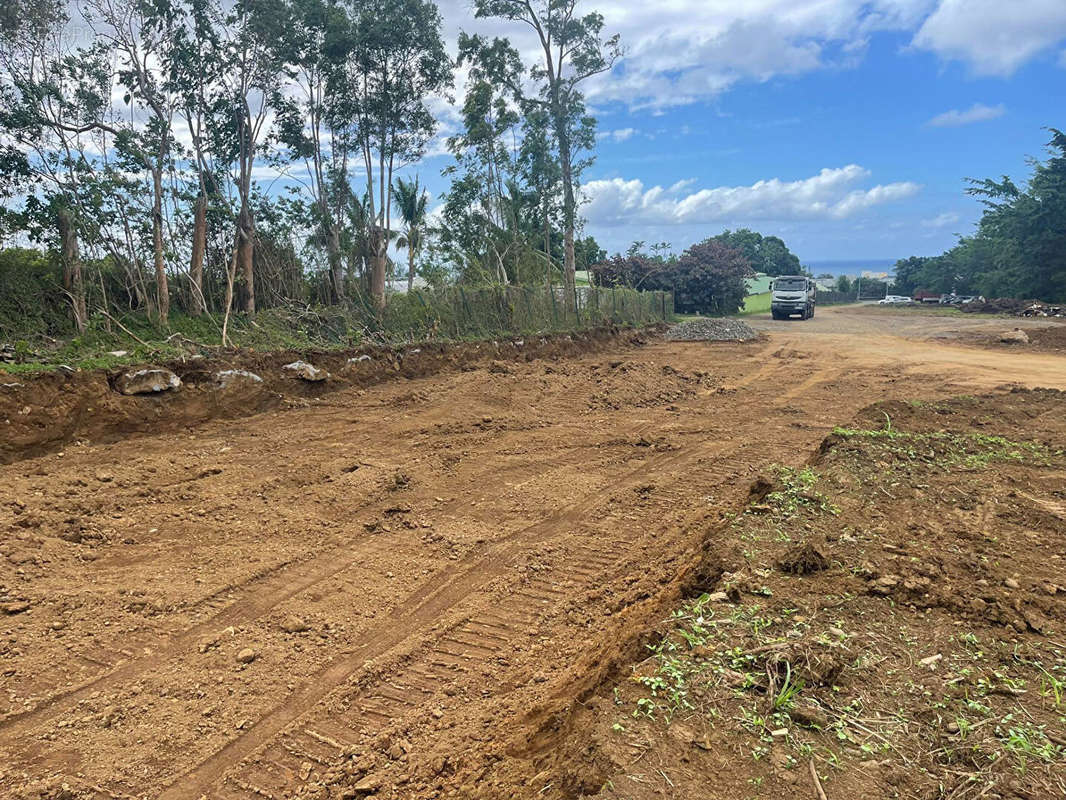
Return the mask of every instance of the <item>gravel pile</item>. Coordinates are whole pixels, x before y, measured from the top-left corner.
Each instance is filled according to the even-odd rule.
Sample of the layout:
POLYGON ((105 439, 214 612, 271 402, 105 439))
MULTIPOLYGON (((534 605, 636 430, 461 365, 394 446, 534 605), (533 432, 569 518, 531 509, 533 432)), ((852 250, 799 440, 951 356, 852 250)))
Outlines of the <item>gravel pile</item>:
POLYGON ((665 339, 679 341, 745 341, 755 339, 759 336, 756 331, 745 322, 734 319, 716 319, 702 318, 684 322, 671 326, 665 334, 665 339))

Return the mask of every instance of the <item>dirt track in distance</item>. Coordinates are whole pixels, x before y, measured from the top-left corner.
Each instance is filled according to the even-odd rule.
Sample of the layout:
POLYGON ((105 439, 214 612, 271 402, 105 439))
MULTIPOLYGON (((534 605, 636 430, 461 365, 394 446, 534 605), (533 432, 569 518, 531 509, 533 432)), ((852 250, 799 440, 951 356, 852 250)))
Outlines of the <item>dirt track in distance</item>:
MULTIPOLYGON (((868 309, 820 309, 813 321, 754 322, 768 337, 748 344, 654 342, 587 355, 460 371, 332 393, 305 407, 207 423, 192 431, 79 447, 2 466, 0 590, 18 612, 0 616, 0 796, 48 798, 65 782, 75 797, 225 798, 286 797, 349 797, 523 796, 521 788, 458 783, 522 736, 527 712, 578 679, 573 666, 616 634, 614 618, 676 577, 703 526, 743 502, 752 481, 773 464, 800 464, 832 427, 876 400, 945 397, 1009 385, 1066 389, 1066 357, 1052 353, 980 348, 958 343, 972 334, 1034 323, 1013 320, 905 315, 868 309)), ((583 787, 555 786, 540 797, 576 797, 583 787)))

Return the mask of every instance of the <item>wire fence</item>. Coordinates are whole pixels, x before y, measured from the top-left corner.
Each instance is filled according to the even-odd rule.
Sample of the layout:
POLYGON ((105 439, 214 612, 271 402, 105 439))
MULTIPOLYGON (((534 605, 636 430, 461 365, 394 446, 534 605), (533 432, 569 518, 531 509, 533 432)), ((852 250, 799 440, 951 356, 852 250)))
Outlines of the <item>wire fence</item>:
POLYGON ((435 290, 418 290, 390 295, 378 324, 382 335, 389 340, 412 340, 434 336, 459 339, 473 338, 504 334, 531 334, 539 332, 576 330, 608 324, 639 325, 669 321, 674 316, 673 295, 667 292, 611 288, 579 287, 571 293, 562 288, 506 286, 474 289, 459 286, 435 290))

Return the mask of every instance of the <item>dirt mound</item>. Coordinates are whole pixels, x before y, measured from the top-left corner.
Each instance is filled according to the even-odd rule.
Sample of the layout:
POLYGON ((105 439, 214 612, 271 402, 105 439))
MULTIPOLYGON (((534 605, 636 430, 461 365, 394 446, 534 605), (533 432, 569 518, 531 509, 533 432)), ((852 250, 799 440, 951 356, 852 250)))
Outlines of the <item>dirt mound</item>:
POLYGON ((352 351, 257 353, 253 351, 237 351, 163 364, 178 380, 165 390, 138 396, 123 395, 129 369, 85 372, 66 369, 27 377, 5 374, 0 367, 0 422, 4 434, 0 441, 0 464, 54 450, 71 441, 108 442, 134 434, 183 430, 213 419, 250 415, 283 405, 304 406, 337 389, 369 386, 395 378, 414 378, 454 369, 468 369, 490 360, 502 364, 575 355, 618 344, 639 345, 658 328, 643 333, 615 328, 533 338, 456 344, 428 343, 400 348, 375 347, 352 351), (293 362, 306 363, 323 378, 312 382, 285 367, 293 362))
POLYGON ((758 338, 758 333, 746 323, 740 320, 725 318, 699 318, 670 326, 667 330, 665 336, 668 340, 683 341, 749 341, 758 338))
POLYGON ((819 783, 830 797, 964 797, 1039 798, 1055 796, 1066 777, 1066 651, 1061 643, 1066 612, 1066 580, 1066 393, 1044 390, 930 403, 895 403, 871 407, 825 442, 809 468, 779 470, 772 492, 761 488, 716 546, 727 569, 706 593, 682 605, 663 623, 647 657, 575 708, 557 745, 554 770, 584 762, 600 786, 584 793, 605 798, 742 798, 790 798, 815 795, 819 783))
POLYGON ((1005 314, 1026 317, 1066 317, 1066 305, 1045 303, 1037 300, 1023 300, 1011 298, 995 298, 985 301, 975 301, 958 306, 963 312, 972 313, 1005 314))

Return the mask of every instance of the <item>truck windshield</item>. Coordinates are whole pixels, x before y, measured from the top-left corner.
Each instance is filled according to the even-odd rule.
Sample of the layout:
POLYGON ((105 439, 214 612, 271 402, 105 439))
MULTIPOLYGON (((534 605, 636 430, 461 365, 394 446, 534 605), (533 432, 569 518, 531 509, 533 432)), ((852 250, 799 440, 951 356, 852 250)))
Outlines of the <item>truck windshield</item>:
POLYGON ((802 278, 792 278, 790 279, 780 279, 774 282, 774 291, 804 291, 806 287, 806 280, 802 278))

